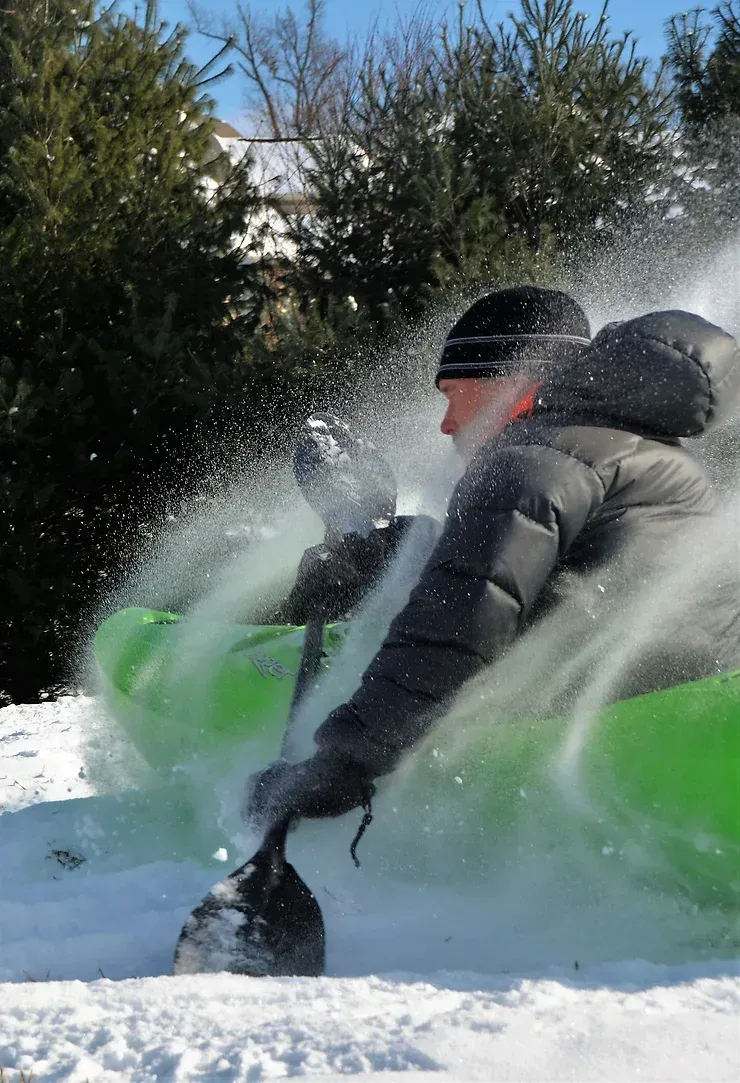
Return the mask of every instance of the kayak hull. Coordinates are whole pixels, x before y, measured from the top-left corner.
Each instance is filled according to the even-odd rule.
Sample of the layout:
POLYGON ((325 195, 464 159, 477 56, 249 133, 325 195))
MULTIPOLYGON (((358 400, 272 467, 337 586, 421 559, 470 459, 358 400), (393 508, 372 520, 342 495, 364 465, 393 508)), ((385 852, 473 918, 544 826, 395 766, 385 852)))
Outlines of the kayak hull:
MULTIPOLYGON (((537 824, 538 844, 554 851, 579 836, 591 851, 649 886, 676 894, 696 904, 737 914, 740 897, 740 672, 733 672, 613 704, 585 718, 500 721, 451 715, 425 740, 385 787, 395 815, 421 827, 426 839, 398 849, 392 873, 402 869, 423 877, 440 845, 449 846, 457 867, 484 868, 493 854, 516 862, 525 825, 537 824)), ((148 764, 164 777, 194 762, 212 762, 214 775, 244 763, 246 773, 278 754, 302 646, 303 628, 234 626, 203 633, 175 615, 132 608, 111 615, 98 630, 93 647, 111 712, 148 764)), ((346 629, 338 625, 326 630, 324 668, 341 649, 346 629)), ((383 817, 384 787, 380 787, 379 818, 383 817)))

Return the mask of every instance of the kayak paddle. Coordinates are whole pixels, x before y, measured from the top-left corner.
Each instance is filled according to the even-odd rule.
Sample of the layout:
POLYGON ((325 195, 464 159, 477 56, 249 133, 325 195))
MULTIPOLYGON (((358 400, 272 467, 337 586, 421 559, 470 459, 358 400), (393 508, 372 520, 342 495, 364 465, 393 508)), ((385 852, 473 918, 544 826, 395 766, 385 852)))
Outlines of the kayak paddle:
MULTIPOLYGON (((325 942, 323 917, 316 899, 286 858, 285 850, 290 818, 268 829, 260 849, 250 860, 214 886, 185 922, 175 949, 174 975, 224 971, 250 976, 320 975, 324 972, 325 942)), ((281 751, 283 756, 289 746, 292 723, 301 700, 316 674, 320 663, 323 640, 323 621, 317 620, 307 624, 299 669, 281 751)))
MULTIPOLYGON (((250 976, 319 976, 325 971, 325 936, 323 919, 318 902, 285 856, 286 841, 291 822, 290 817, 268 829, 258 852, 247 862, 217 884, 187 918, 175 948, 174 975, 223 971, 250 976)), ((346 424, 330 414, 315 414, 302 427, 293 458, 294 474, 304 496, 325 522, 327 539, 355 530, 366 535, 376 524, 386 522, 395 513, 396 485, 392 471, 371 443, 354 437, 346 424)), ((307 622, 299 668, 281 750, 283 758, 290 758, 293 725, 298 707, 317 674, 322 654, 324 623, 320 618, 307 622)))

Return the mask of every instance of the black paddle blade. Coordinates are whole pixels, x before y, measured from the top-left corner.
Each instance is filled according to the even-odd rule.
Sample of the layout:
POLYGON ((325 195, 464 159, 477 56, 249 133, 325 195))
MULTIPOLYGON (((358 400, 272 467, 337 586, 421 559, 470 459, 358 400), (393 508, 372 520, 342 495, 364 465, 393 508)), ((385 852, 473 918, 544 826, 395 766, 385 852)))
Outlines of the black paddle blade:
POLYGON ((397 485, 393 471, 372 442, 354 435, 346 423, 330 413, 317 413, 310 416, 302 427, 293 456, 294 475, 308 503, 328 527, 344 533, 358 531, 389 519, 396 513, 397 485))
POLYGON ((316 899, 284 856, 282 850, 265 844, 251 860, 215 886, 188 918, 182 930, 175 950, 174 975, 225 972, 255 977, 268 976, 321 976, 325 971, 325 937, 323 919, 316 899))

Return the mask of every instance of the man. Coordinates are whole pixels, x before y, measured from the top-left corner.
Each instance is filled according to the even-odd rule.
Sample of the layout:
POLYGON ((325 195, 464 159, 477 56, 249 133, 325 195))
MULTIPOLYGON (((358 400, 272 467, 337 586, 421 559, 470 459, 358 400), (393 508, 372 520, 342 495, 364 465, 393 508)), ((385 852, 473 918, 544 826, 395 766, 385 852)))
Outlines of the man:
MULTIPOLYGON (((475 304, 452 329, 444 348, 436 382, 448 400, 443 426, 470 464, 451 499, 443 532, 416 585, 351 699, 335 710, 316 732, 317 754, 300 764, 275 763, 252 779, 246 812, 256 826, 291 818, 339 815, 368 801, 375 779, 392 771, 404 754, 430 729, 465 682, 495 662, 548 613, 587 610, 599 579, 621 583, 598 613, 603 622, 625 594, 638 592, 668 557, 681 534, 712 519, 714 503, 710 479, 679 442, 727 417, 740 399, 740 366, 736 340, 700 317, 684 312, 655 313, 608 327, 589 343, 588 325, 579 307, 565 294, 525 287, 493 293, 475 304)), ((657 648, 657 665, 647 669, 632 694, 702 676, 715 669, 723 649, 737 649, 739 616, 736 594, 727 593, 705 602, 657 648)))
MULTIPOLYGON (((563 292, 535 287, 517 287, 482 296, 450 330, 435 383, 448 402, 440 427, 443 434, 450 437, 463 460, 469 460, 478 445, 502 432, 509 423, 526 418, 533 412, 535 388, 549 365, 576 357, 591 342, 588 319, 578 304, 563 292), (527 329, 541 326, 545 333, 533 336, 527 329), (492 342, 491 332, 496 331, 499 343, 492 342)), ((301 560, 293 589, 277 613, 271 615, 269 623, 304 624, 319 611, 326 620, 347 619, 378 583, 411 527, 414 522, 420 551, 430 551, 440 532, 439 524, 427 516, 392 516, 387 527, 376 529, 366 538, 351 533, 333 547, 322 544, 307 549, 301 560)))

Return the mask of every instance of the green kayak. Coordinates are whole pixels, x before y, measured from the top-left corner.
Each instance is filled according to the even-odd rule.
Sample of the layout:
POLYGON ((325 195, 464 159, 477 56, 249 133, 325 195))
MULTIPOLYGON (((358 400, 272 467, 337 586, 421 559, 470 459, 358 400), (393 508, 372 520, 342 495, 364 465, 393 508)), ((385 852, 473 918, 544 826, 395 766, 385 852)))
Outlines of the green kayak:
MULTIPOLYGON (((394 809, 419 820, 424 810, 457 809, 460 814, 429 818, 445 835, 457 862, 479 863, 491 839, 515 861, 524 821, 538 820, 554 848, 577 835, 585 837, 592 850, 622 863, 626 874, 699 905, 737 914, 740 897, 740 670, 612 704, 598 712, 578 734, 569 718, 466 725, 465 717, 442 722, 392 779, 394 809)), ((149 765, 164 777, 190 763, 213 761, 216 771, 238 764, 247 746, 252 770, 278 754, 302 646, 303 628, 238 626, 209 629, 207 636, 177 615, 136 608, 113 613, 97 630, 93 648, 111 713, 149 765)), ((324 669, 329 668, 346 638, 346 626, 334 625, 326 629, 324 669)), ((403 857, 423 875, 423 849, 403 857)))

